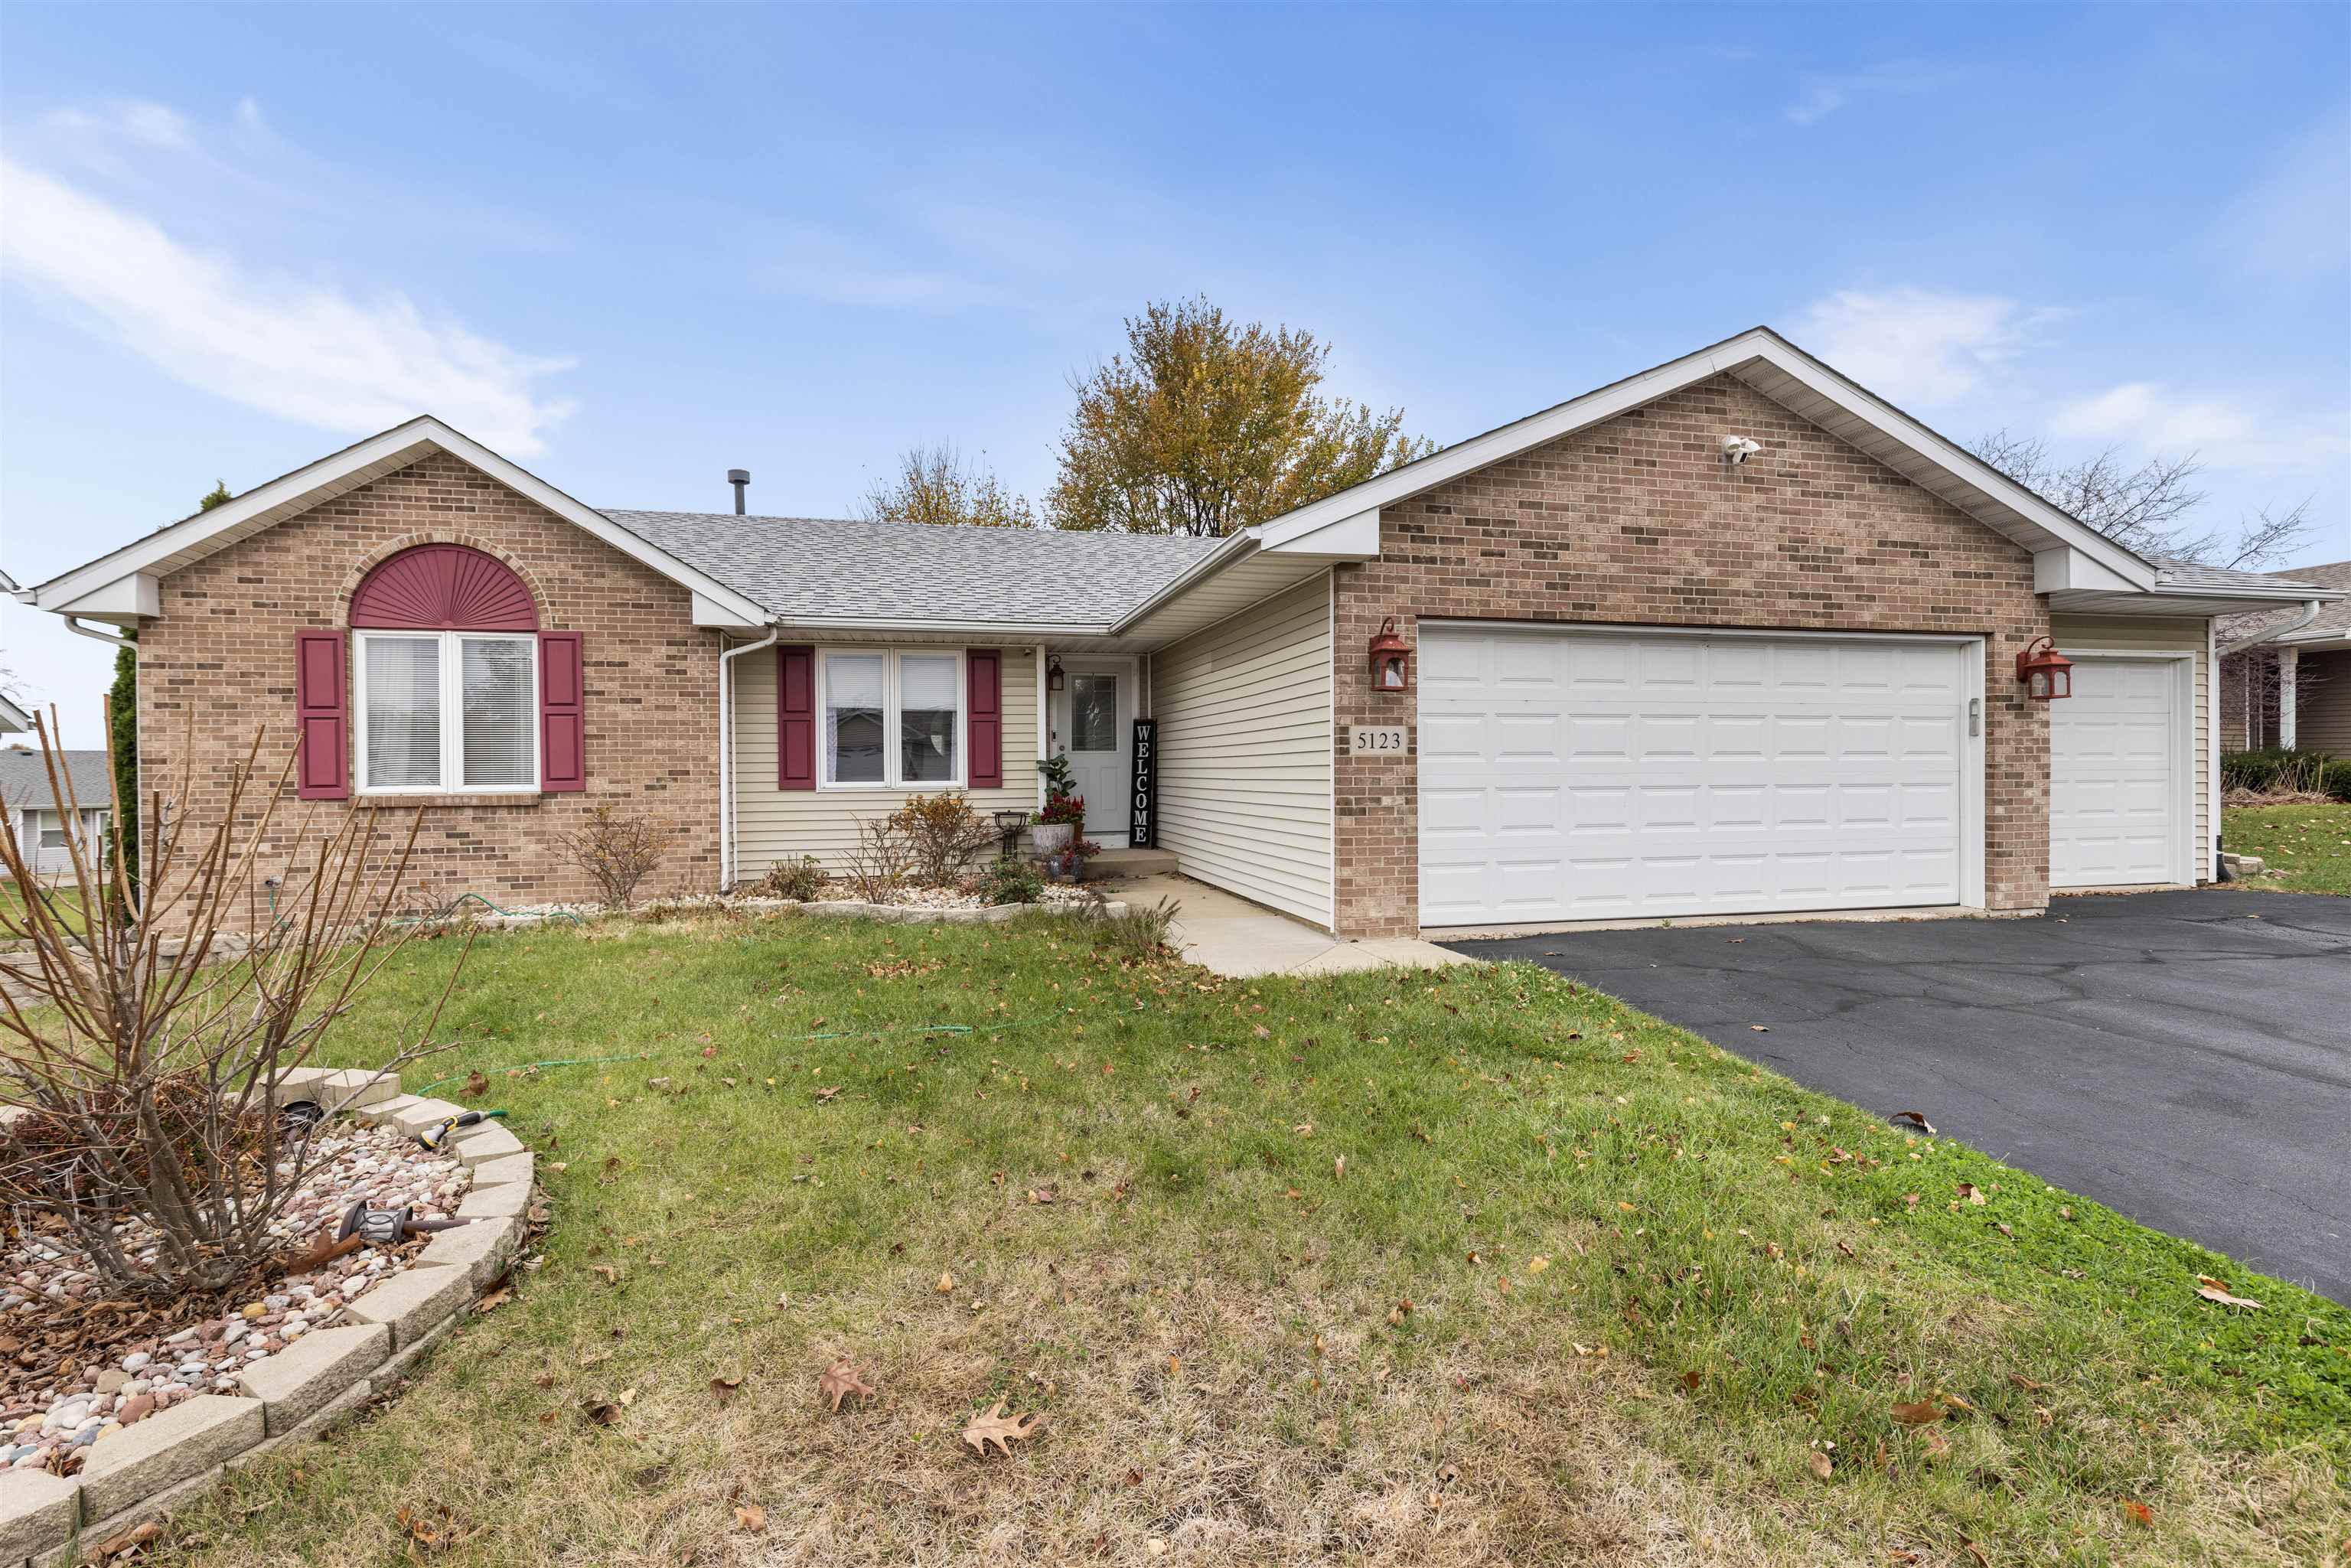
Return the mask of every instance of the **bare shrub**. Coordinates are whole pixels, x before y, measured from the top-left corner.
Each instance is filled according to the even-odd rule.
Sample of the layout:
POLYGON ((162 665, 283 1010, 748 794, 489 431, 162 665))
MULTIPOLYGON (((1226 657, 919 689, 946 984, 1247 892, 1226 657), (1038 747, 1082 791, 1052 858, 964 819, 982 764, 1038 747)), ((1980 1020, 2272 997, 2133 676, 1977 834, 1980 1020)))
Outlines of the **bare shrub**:
POLYGON ((951 791, 930 795, 913 795, 889 820, 907 842, 914 879, 925 887, 944 887, 956 883, 972 855, 998 842, 1002 835, 991 821, 972 809, 964 796, 951 791))
POLYGON ((820 863, 812 855, 804 855, 795 862, 780 862, 774 866, 754 885, 752 890, 757 896, 806 902, 820 898, 822 894, 824 875, 820 863))
MULTIPOLYGON (((308 1124, 279 1116, 280 1079, 304 1061, 413 931, 393 916, 420 819, 395 844, 378 833, 374 812, 331 808, 285 833, 276 822, 293 765, 291 753, 274 779, 260 772, 261 734, 232 771, 217 821, 194 815, 185 778, 142 803, 137 879, 87 831, 46 726, 40 737, 80 910, 90 912, 86 936, 70 928, 52 899, 28 898, 20 913, 0 904, 0 938, 25 945, 0 961, 0 1103, 18 1113, 0 1129, 0 1206, 61 1228, 110 1294, 149 1301, 235 1287, 271 1262, 279 1245, 270 1228, 308 1174, 308 1124), (282 842, 284 861, 263 876, 264 846, 282 842)), ((0 834, 0 867, 27 889, 37 882, 11 814, 0 834)), ((388 1072, 425 1052, 441 1009, 436 999, 406 1046, 390 1051, 381 1068, 388 1072)))
POLYGON ((894 815, 865 819, 859 823, 858 841, 849 852, 848 877, 861 900, 875 904, 891 904, 907 881, 914 862, 913 848, 894 815))
POLYGON ((613 911, 627 908, 638 886, 661 865, 678 830, 644 813, 603 801, 590 810, 579 829, 557 834, 557 841, 599 887, 604 906, 613 911))

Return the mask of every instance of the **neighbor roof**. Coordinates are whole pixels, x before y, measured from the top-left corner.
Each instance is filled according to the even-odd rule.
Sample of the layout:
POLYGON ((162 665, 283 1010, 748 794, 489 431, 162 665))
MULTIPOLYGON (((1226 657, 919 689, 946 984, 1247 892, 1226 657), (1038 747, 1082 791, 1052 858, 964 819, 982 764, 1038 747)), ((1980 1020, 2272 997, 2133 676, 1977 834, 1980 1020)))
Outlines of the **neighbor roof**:
POLYGON ((605 508, 604 515, 657 549, 693 565, 752 599, 778 619, 797 622, 933 621, 1092 627, 1117 622, 1219 546, 1218 538, 1041 530, 605 508))
MULTIPOLYGON (((54 810, 57 805, 42 754, 38 749, 14 747, 0 748, 0 797, 12 810, 31 808, 54 810)), ((111 788, 108 753, 101 749, 66 750, 57 754, 74 801, 83 810, 111 808, 111 788)))
MULTIPOLYGON (((2299 610, 2283 610, 2245 614, 2224 622, 2219 630, 2221 641, 2241 646, 2258 644, 2300 619, 2299 610)), ((2335 641, 2351 637, 2351 596, 2324 603, 2314 620, 2278 639, 2282 644, 2335 641)), ((2311 586, 2351 595, 2351 560, 2300 568, 2264 576, 2261 580, 2273 588, 2281 584, 2295 587, 2311 586)))

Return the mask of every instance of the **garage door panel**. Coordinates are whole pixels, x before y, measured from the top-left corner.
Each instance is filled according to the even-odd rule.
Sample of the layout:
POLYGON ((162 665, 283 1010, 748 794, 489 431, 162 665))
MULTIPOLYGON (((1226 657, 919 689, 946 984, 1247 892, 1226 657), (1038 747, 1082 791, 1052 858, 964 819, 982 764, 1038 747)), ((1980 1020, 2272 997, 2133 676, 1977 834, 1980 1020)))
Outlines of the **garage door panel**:
POLYGON ((2181 878, 2185 717, 2181 713, 2180 662, 2175 660, 2116 658, 2075 654, 2071 696, 2051 704, 2051 883, 2056 888, 2173 882, 2181 878))
POLYGON ((1437 925, 1955 903, 1959 895, 1964 708, 1973 653, 1960 645, 1767 638, 1643 637, 1424 627, 1421 658, 1422 922, 1437 925), (1520 738, 1541 728, 1560 738, 1547 750, 1520 738))

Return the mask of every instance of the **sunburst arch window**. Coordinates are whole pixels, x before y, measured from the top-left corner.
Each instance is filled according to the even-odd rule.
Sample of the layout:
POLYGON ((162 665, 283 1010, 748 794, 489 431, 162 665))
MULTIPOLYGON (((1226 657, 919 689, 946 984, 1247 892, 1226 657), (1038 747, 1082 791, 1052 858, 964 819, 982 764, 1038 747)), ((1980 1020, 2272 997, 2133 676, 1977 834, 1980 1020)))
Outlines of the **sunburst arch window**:
POLYGON ((424 545, 392 556, 371 570, 353 594, 350 622, 357 725, 358 787, 361 794, 525 792, 539 788, 538 615, 532 591, 512 569, 485 552, 456 545, 424 545))

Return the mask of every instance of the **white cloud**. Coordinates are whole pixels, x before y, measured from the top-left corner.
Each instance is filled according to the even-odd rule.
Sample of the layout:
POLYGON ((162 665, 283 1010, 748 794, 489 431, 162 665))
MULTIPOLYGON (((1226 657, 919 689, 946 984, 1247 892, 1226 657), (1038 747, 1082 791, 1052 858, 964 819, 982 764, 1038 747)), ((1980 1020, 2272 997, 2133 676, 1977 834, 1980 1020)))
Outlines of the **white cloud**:
POLYGON ((1802 346, 1860 383, 1897 402, 1928 405, 1958 402, 1980 390, 1992 372, 2027 340, 2032 329, 2055 313, 2023 310, 2015 301, 1999 297, 1945 294, 1911 287, 1879 292, 1840 290, 1808 308, 1795 335, 1802 346))
POLYGON ((1897 66, 1846 75, 1807 77, 1797 98, 1783 110, 1786 120, 1799 127, 1810 127, 1864 96, 1919 96, 1954 85, 1962 79, 1959 72, 1897 66))
POLYGON ((399 293, 361 303, 329 287, 248 271, 231 258, 182 246, 152 222, 34 172, 0 160, 0 187, 10 219, 0 230, 0 277, 68 306, 71 314, 184 383, 284 417, 337 432, 366 434, 428 412, 513 456, 541 451, 543 434, 570 413, 570 402, 539 396, 533 383, 569 363, 522 354, 453 323, 432 321, 399 293))
POLYGON ((2351 412, 2278 413, 2231 398, 2180 393, 2158 382, 2121 383, 2101 393, 2059 405, 2049 420, 2049 430, 2060 439, 2119 447, 2134 453, 2196 454, 2207 467, 2278 477, 2314 475, 2338 464, 2351 446, 2351 412))

